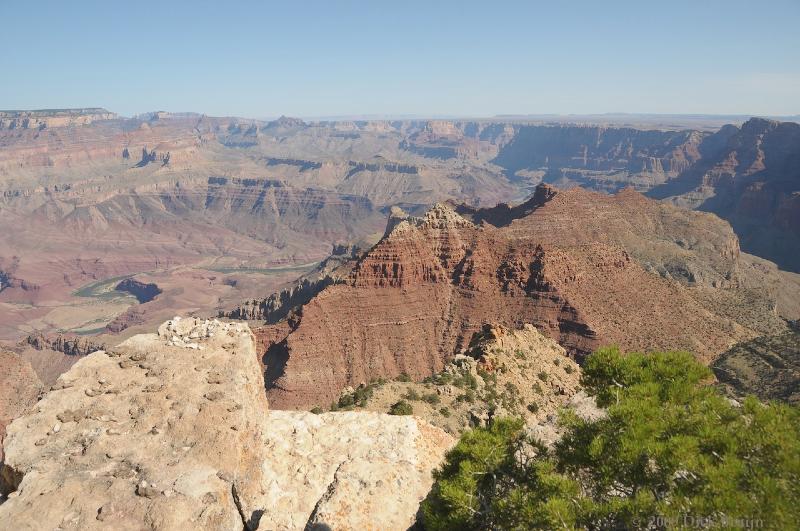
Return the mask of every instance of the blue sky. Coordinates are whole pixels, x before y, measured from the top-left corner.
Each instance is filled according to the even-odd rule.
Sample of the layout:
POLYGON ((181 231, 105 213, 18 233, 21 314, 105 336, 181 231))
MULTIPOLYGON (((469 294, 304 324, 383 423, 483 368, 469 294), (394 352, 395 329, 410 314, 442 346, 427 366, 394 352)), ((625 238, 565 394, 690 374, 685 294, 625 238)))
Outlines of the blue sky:
POLYGON ((423 115, 491 116, 496 114, 629 112, 787 115, 800 113, 800 0, 776 1, 565 1, 533 2, 302 1, 286 2, 72 1, 0 0, 0 109, 102 106, 125 115, 157 109, 240 116, 423 115))

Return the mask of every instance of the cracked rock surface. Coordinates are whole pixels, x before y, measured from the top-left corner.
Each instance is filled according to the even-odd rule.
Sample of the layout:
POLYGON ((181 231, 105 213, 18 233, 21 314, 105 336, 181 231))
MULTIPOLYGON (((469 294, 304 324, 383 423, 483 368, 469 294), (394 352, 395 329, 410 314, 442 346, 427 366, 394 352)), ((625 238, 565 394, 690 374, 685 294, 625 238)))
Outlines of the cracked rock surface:
POLYGON ((303 529, 307 524, 324 523, 334 528, 405 529, 413 523, 419 503, 432 485, 431 473, 454 441, 440 430, 414 418, 372 414, 314 414, 297 412, 269 411, 252 335, 247 325, 174 318, 160 327, 158 333, 134 336, 112 350, 95 352, 75 364, 28 414, 10 423, 4 444, 6 455, 2 483, 14 491, 0 507, 0 527, 11 521, 14 529, 303 529))
POLYGON ((298 529, 324 523, 334 529, 408 529, 413 523, 420 503, 430 490, 432 483, 431 470, 439 464, 455 440, 443 431, 415 417, 359 412, 326 413, 321 415, 291 411, 272 411, 268 417, 267 444, 270 457, 264 461, 263 475, 267 483, 265 497, 267 504, 281 510, 263 514, 262 529, 298 529))

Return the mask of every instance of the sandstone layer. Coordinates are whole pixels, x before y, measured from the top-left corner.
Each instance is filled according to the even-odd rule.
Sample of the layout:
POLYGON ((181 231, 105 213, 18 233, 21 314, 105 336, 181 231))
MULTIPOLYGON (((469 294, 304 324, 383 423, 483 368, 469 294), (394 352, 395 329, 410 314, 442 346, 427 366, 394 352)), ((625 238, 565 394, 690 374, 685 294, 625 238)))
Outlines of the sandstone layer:
POLYGON ((687 349, 707 362, 737 342, 786 327, 775 312, 776 294, 763 279, 775 272, 757 270, 739 251, 737 238, 727 223, 712 215, 687 211, 648 199, 628 189, 612 197, 577 189, 559 192, 542 185, 528 202, 513 208, 474 209, 438 204, 422 217, 396 222, 388 234, 357 263, 347 282, 327 287, 301 308, 288 324, 264 330, 266 379, 270 399, 276 408, 323 406, 336 399, 344 386, 354 387, 378 377, 393 378, 404 371, 417 381, 440 371, 453 356, 466 350, 471 337, 486 322, 517 328, 529 322, 567 349, 577 360, 604 344, 617 344, 625 350, 687 349))
MULTIPOLYGON (((0 313, 0 340, 12 345, 34 333, 97 335, 96 343, 115 344, 132 335, 149 331, 172 315, 227 316, 276 322, 331 283, 323 277, 294 282, 342 243, 382 234, 386 213, 399 208, 419 216, 437 200, 469 204, 459 213, 471 220, 470 208, 524 200, 541 181, 565 188, 576 186, 615 193, 629 186, 683 206, 711 211, 730 221, 743 249, 773 259, 781 266, 798 272, 798 241, 798 124, 755 119, 739 125, 706 127, 696 120, 671 118, 659 125, 651 118, 586 117, 596 124, 564 123, 563 117, 504 117, 488 120, 416 120, 309 122, 285 116, 271 121, 181 113, 154 112, 123 119, 101 109, 0 112, 0 313), (154 299, 130 297, 112 288, 136 282, 157 285, 163 292, 154 299)), ((638 261, 661 274, 700 283, 729 281, 696 261, 684 269, 679 261, 638 261)), ((758 284, 749 292, 728 292, 723 305, 718 293, 702 302, 714 310, 763 306, 758 284)), ((792 287, 800 277, 778 281, 768 272, 769 291, 778 291, 781 303, 800 307, 800 297, 792 287)), ((514 220, 520 213, 497 209, 476 216, 496 226, 504 215, 514 220)), ((776 268, 740 254, 740 269, 776 268)), ((700 248, 706 235, 698 230, 680 244, 700 248)), ((604 229, 583 221, 575 225, 601 236, 604 229)), ((662 233, 653 233, 652 248, 663 248, 662 233)))
POLYGON ((14 522, 14 529, 274 529, 300 529, 319 523, 335 528, 405 529, 413 524, 419 503, 432 485, 431 472, 454 441, 442 431, 416 419, 374 415, 269 412, 252 336, 247 325, 177 318, 161 326, 158 334, 136 335, 115 348, 87 355, 60 377, 55 386, 35 407, 8 427, 2 485, 10 495, 0 507, 0 522, 14 522))

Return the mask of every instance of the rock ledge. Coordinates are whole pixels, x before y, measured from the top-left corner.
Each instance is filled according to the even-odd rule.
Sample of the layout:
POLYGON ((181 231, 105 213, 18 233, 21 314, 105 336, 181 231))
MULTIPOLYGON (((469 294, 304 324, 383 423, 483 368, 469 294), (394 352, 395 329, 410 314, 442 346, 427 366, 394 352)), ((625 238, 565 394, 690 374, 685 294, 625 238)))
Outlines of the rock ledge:
POLYGON ((93 352, 60 377, 54 388, 26 415, 8 425, 3 483, 13 491, 0 507, 0 522, 14 522, 17 529, 294 529, 322 522, 333 528, 404 529, 413 524, 419 503, 432 485, 431 472, 454 441, 442 431, 414 418, 372 414, 327 414, 269 411, 252 335, 247 325, 177 318, 159 327, 159 333, 134 336, 113 350, 93 352))

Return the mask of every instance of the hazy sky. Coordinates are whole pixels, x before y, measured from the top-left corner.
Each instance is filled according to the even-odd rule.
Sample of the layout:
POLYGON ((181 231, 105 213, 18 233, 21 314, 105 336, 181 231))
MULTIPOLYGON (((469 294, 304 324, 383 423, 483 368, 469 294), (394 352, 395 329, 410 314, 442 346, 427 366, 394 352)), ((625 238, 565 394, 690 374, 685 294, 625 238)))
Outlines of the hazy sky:
POLYGON ((489 116, 497 114, 638 112, 786 115, 800 113, 800 0, 650 1, 446 2, 401 0, 361 2, 328 1, 256 2, 234 1, 73 1, 0 0, 0 109, 102 106, 125 115, 151 110, 196 111, 210 114, 264 117, 279 115, 310 116, 389 114, 489 116))

